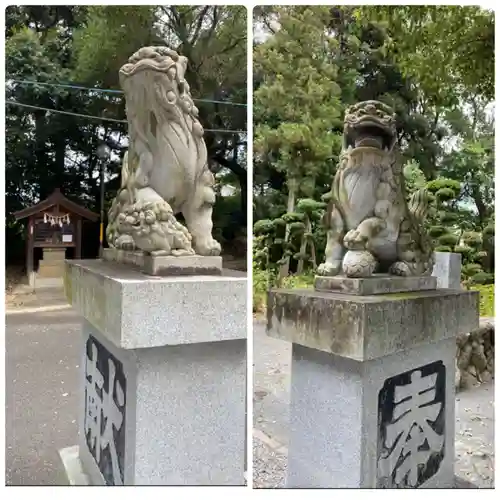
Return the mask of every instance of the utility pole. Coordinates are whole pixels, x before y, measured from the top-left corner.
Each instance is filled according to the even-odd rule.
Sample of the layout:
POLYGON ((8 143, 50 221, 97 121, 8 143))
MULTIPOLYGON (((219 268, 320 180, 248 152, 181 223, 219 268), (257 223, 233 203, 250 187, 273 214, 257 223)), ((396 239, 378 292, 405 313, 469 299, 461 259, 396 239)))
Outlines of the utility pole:
POLYGON ((105 172, 105 165, 110 155, 110 149, 106 143, 102 143, 97 150, 97 155, 101 161, 100 170, 100 223, 99 246, 99 258, 102 258, 103 254, 104 242, 104 210, 105 188, 104 184, 105 172))

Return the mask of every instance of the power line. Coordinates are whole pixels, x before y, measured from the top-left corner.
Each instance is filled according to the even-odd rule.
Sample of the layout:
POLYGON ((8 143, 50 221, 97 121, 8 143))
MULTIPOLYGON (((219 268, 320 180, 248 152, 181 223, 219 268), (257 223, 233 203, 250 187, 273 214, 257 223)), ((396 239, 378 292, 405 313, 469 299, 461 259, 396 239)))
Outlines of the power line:
MULTIPOLYGON (((20 80, 10 79, 11 82, 22 84, 39 85, 44 86, 66 88, 74 89, 79 90, 85 90, 105 93, 120 94, 124 94, 124 92, 120 90, 110 89, 92 88, 81 86, 69 84, 49 83, 27 80, 20 80)), ((194 101, 227 105, 236 106, 241 106, 245 107, 248 105, 244 103, 237 103, 229 101, 222 101, 206 99, 193 99, 194 101)))
POLYGON ((65 111, 52 109, 20 103, 12 101, 6 100, 6 104, 9 104, 23 107, 33 109, 35 109, 62 114, 79 117, 109 121, 119 123, 127 123, 127 120, 122 120, 104 117, 101 117, 76 113, 65 111))
MULTIPOLYGON (((6 100, 6 104, 14 105, 32 109, 36 109, 54 113, 64 114, 66 115, 98 120, 107 121, 118 123, 122 123, 126 124, 128 122, 125 120, 121 120, 112 118, 102 117, 95 116, 82 114, 59 110, 56 110, 47 108, 20 103, 12 101, 6 100)), ((203 129, 208 132, 221 133, 239 133, 244 134, 248 132, 242 130, 236 130, 214 129, 203 129)))

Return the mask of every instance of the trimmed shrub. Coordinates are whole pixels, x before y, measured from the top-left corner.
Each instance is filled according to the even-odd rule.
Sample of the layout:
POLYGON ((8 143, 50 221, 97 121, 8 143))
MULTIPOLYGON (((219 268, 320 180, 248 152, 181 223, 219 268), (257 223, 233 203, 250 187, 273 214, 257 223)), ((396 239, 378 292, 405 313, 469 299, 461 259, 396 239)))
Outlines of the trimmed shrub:
POLYGON ((490 273, 487 273, 483 271, 480 271, 472 276, 471 279, 472 283, 482 285, 489 285, 494 283, 494 275, 490 273))
POLYGON ((437 238, 443 235, 447 232, 447 229, 443 226, 431 226, 429 229, 429 235, 433 238, 437 238))
POLYGON ((462 266, 462 270, 463 274, 470 277, 482 271, 482 269, 481 265, 474 263, 470 263, 462 266))
POLYGON ((438 238, 438 241, 440 245, 448 246, 451 247, 456 245, 458 240, 457 236, 451 233, 447 233, 449 234, 444 234, 438 238))
POLYGON ((452 248, 448 246, 446 246, 440 245, 442 246, 438 246, 435 248, 435 252, 443 252, 452 253, 452 248))

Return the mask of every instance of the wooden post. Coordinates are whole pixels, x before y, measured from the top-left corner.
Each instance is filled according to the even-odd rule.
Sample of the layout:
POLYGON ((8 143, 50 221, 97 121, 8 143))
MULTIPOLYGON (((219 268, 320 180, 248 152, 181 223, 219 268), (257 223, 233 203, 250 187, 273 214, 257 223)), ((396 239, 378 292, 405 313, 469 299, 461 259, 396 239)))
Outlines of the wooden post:
POLYGON ((81 255, 82 233, 82 218, 78 216, 76 223, 76 240, 75 255, 75 259, 77 260, 81 259, 81 255))
POLYGON ((30 286, 34 286, 33 265, 33 253, 34 247, 33 243, 34 239, 34 219, 31 215, 28 220, 27 237, 27 247, 26 264, 27 270, 28 282, 30 286))

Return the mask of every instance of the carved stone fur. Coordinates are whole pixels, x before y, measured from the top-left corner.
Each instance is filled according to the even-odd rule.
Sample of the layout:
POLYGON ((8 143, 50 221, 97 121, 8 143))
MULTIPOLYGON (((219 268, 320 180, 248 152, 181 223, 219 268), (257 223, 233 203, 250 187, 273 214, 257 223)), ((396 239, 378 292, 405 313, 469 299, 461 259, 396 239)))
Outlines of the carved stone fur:
POLYGON ((432 273, 433 263, 432 246, 422 224, 427 213, 429 198, 425 190, 417 191, 407 204, 401 163, 396 150, 396 137, 395 114, 390 107, 377 101, 365 101, 347 109, 344 124, 344 144, 337 171, 332 184, 331 199, 325 217, 327 228, 327 244, 325 252, 325 262, 319 266, 317 274, 331 276, 343 274, 349 277, 368 277, 375 272, 406 276, 428 275, 432 273))
POLYGON ((148 253, 164 255, 219 255, 221 250, 220 244, 212 238, 212 209, 215 199, 213 187, 214 179, 207 166, 207 149, 203 138, 204 130, 198 119, 198 111, 191 97, 189 86, 184 77, 188 62, 186 58, 165 47, 145 47, 133 54, 119 72, 120 81, 125 94, 129 134, 129 148, 122 165, 122 184, 109 212, 109 222, 106 232, 109 245, 123 250, 142 250, 148 253), (187 228, 178 222, 174 216, 180 212, 184 217, 187 228))

